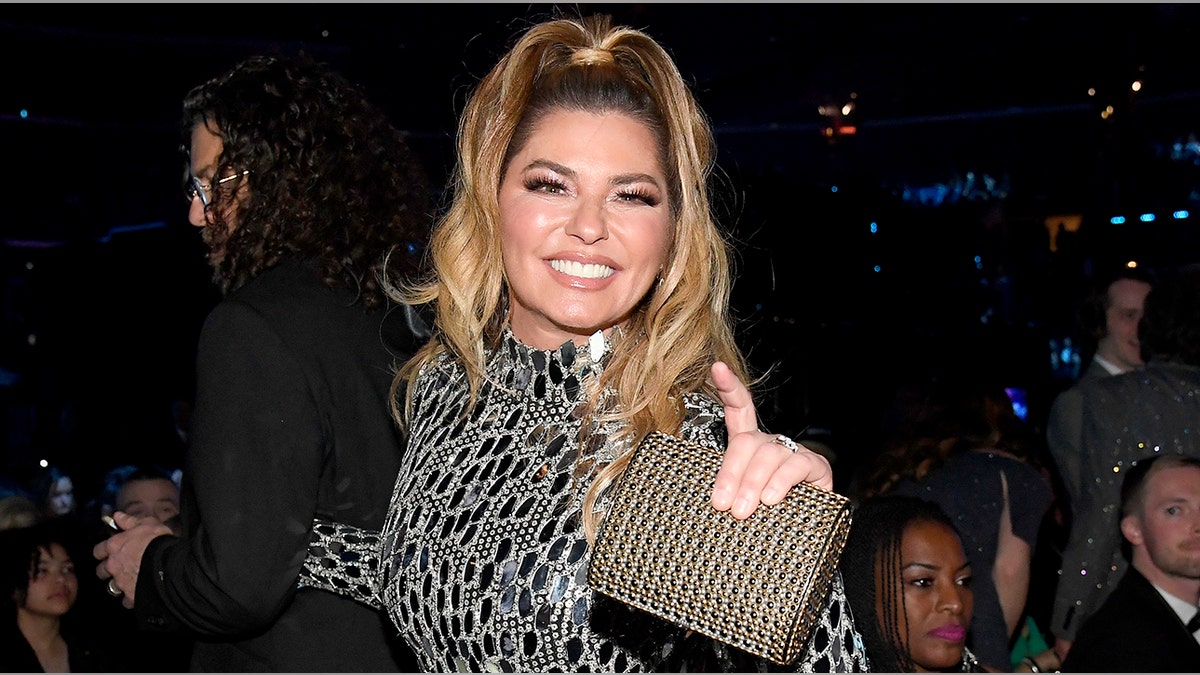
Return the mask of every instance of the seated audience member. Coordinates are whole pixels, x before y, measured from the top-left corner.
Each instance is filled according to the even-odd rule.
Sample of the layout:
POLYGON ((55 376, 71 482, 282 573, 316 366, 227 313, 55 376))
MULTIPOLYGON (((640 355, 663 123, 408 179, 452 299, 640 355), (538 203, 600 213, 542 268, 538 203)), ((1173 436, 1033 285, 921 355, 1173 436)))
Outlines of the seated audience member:
POLYGON ((1080 628, 1062 669, 1068 672, 1200 672, 1200 473, 1200 457, 1168 454, 1141 460, 1126 473, 1121 490, 1121 513, 1120 530, 1130 550, 1130 566, 1108 598, 1080 628))
POLYGON ((51 464, 40 472, 34 481, 33 493, 35 498, 39 500, 42 508, 44 517, 50 518, 67 517, 75 517, 77 513, 75 486, 71 476, 63 470, 51 464))
POLYGON ((887 495, 864 500, 856 507, 849 536, 839 564, 856 627, 862 634, 871 672, 984 672, 965 643, 973 615, 973 596, 970 586, 972 571, 953 523, 936 504, 914 497, 887 495))
POLYGON ((0 630, 0 661, 7 672, 101 672, 109 670, 111 662, 98 634, 78 621, 79 582, 72 553, 76 543, 63 523, 49 520, 27 527, 0 531, 0 602, 5 606, 3 626, 0 630))
MULTIPOLYGON (((130 672, 180 672, 188 670, 194 642, 190 635, 180 632, 164 632, 144 630, 137 623, 135 614, 123 606, 121 596, 106 598, 103 621, 121 646, 121 668, 130 672)), ((164 522, 178 534, 180 490, 171 475, 161 468, 124 465, 110 470, 105 477, 105 496, 101 498, 101 511, 109 514, 118 511, 138 517, 150 516, 164 522)), ((104 536, 111 534, 111 530, 105 530, 104 536)))
POLYGON ((1088 489, 1082 492, 1073 515, 1055 595, 1053 619, 1050 628, 1056 637, 1055 650, 1064 659, 1069 652, 1075 633, 1108 596, 1128 565, 1121 551, 1119 500, 1122 475, 1134 462, 1159 454, 1183 454, 1200 456, 1200 434, 1195 432, 1200 415, 1200 266, 1192 265, 1159 274, 1145 302, 1145 313, 1139 327, 1139 344, 1146 364, 1139 371, 1095 379, 1081 386, 1083 429, 1080 464, 1088 489))
POLYGON ((142 467, 130 473, 117 492, 114 505, 116 510, 138 517, 150 515, 165 523, 179 515, 180 495, 179 487, 165 471, 152 467, 142 467))
POLYGON ((1008 671, 1012 663, 1010 645, 1025 612, 1032 573, 1032 560, 1041 525, 1053 498, 1052 488, 1038 460, 1039 442, 1013 410, 1011 399, 1002 387, 985 384, 975 375, 967 379, 941 378, 918 394, 903 414, 905 420, 875 464, 862 496, 890 493, 912 496, 936 503, 956 525, 974 573, 974 618, 967 644, 983 665, 998 671, 1008 671))

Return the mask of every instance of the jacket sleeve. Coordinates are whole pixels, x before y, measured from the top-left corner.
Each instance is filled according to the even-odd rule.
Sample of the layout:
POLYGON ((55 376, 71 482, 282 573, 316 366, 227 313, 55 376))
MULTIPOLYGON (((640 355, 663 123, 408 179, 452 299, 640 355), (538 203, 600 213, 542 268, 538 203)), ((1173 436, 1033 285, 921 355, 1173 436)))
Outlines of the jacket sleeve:
MULTIPOLYGON (((1119 496, 1109 482, 1102 482, 1081 493, 1078 505, 1074 510, 1066 547, 1063 552, 1053 608, 1050 630, 1057 638, 1072 640, 1088 616, 1095 612, 1124 572, 1126 563, 1121 553, 1120 517, 1116 509, 1108 506, 1119 501, 1119 496)), ((1101 477, 1115 462, 1098 425, 1103 411, 1096 411, 1083 421, 1080 467, 1082 475, 1101 477)), ((1094 406, 1085 395, 1084 407, 1094 406)))
POLYGON ((285 337, 251 307, 228 299, 212 311, 201 333, 197 361, 197 394, 187 468, 184 513, 185 538, 164 537, 152 542, 143 561, 137 601, 139 620, 148 627, 177 624, 204 636, 233 636, 257 632, 277 618, 295 593, 298 573, 304 561, 316 506, 319 480, 328 437, 312 373, 289 348, 285 337))
POLYGON ((1070 388, 1060 393, 1053 401, 1047 421, 1046 437, 1047 445, 1059 474, 1068 493, 1068 503, 1069 511, 1072 516, 1078 511, 1082 493, 1082 396, 1077 388, 1070 388))

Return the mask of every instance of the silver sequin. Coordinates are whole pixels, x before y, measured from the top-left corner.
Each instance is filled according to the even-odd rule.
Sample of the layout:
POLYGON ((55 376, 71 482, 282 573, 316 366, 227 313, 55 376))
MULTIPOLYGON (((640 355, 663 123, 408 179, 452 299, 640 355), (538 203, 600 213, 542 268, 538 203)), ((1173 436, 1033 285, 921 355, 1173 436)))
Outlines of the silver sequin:
MULTIPOLYGON (((590 444, 580 449, 581 409, 587 386, 604 364, 591 358, 593 349, 575 350, 568 344, 553 352, 530 349, 508 335, 492 354, 477 402, 469 406, 464 372, 445 357, 426 367, 414 385, 415 411, 409 447, 395 489, 383 535, 381 590, 384 606, 426 670, 494 672, 685 670, 763 670, 770 665, 592 592, 585 583, 590 555, 581 523, 582 497, 596 468, 616 456, 611 428, 593 427, 590 444)), ((804 657, 794 666, 799 670, 863 671, 868 665, 838 576, 804 657)), ((681 436, 719 448, 725 444, 721 404, 694 394, 686 399, 687 418, 681 436)))

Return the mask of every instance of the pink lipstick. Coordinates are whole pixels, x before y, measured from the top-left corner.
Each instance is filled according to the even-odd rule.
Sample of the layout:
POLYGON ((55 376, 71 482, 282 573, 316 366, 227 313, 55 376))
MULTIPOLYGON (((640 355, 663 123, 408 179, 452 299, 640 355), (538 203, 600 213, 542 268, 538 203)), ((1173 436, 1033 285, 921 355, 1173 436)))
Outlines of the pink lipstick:
POLYGON ((964 626, 951 624, 938 627, 930 631, 929 634, 935 637, 947 640, 953 642, 959 642, 965 640, 966 630, 964 626))

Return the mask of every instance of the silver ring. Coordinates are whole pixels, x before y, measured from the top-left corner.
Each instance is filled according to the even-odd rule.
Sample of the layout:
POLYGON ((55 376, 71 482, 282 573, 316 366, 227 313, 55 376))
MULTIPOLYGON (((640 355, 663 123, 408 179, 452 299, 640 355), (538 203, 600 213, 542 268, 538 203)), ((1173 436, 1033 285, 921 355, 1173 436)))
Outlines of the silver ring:
POLYGON ((107 586, 107 591, 109 595, 115 598, 119 598, 123 595, 123 591, 121 591, 119 587, 117 587, 115 582, 115 578, 109 578, 107 586))
POLYGON ((799 447, 795 441, 784 435, 780 434, 773 438, 771 442, 782 446, 794 453, 798 452, 799 447))

